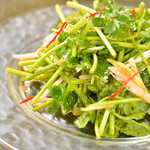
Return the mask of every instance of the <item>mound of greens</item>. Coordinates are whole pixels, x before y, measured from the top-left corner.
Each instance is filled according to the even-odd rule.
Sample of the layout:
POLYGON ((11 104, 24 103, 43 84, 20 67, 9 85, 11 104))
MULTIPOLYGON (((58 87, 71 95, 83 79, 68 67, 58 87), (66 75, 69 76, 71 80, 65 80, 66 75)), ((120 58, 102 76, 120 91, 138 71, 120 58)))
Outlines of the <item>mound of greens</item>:
POLYGON ((59 5, 56 5, 56 11, 60 17, 57 26, 52 28, 51 31, 54 35, 52 39, 47 38, 44 45, 43 45, 35 52, 33 57, 25 55, 20 59, 19 66, 25 70, 19 70, 8 68, 5 71, 24 77, 20 80, 23 82, 35 80, 44 84, 35 97, 30 97, 21 103, 31 100, 30 104, 33 106, 33 111, 37 111, 45 107, 47 108, 47 113, 56 113, 60 107, 63 115, 71 113, 76 117, 74 124, 79 128, 84 128, 90 123, 92 124, 95 131, 96 138, 105 137, 109 137, 109 138, 133 136, 137 137, 149 135, 150 133, 150 129, 149 122, 145 119, 148 114, 149 105, 150 101, 149 97, 150 83, 150 68, 148 64, 145 69, 143 67, 150 62, 149 55, 150 51, 150 9, 146 9, 145 3, 143 2, 135 9, 123 6, 118 6, 114 0, 104 0, 101 2, 94 0, 93 5, 93 9, 80 4, 75 0, 67 2, 67 6, 80 10, 66 17, 65 17, 59 5), (122 85, 129 78, 140 69, 142 69, 137 76, 131 79, 130 84, 126 84, 120 92, 110 100, 110 96, 117 92, 122 85), (132 59, 132 64, 128 62, 132 59), (45 98, 43 95, 47 92, 45 98), (143 54, 147 51, 146 55, 143 54), (139 59, 141 61, 135 61, 139 59))

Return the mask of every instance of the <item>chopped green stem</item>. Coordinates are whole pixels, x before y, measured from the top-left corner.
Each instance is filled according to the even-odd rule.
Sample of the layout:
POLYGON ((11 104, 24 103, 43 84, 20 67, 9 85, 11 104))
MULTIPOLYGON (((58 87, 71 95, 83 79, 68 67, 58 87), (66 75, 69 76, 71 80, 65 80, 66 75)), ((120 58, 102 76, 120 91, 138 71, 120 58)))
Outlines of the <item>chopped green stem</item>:
POLYGON ((91 14, 96 13, 96 11, 90 8, 80 4, 73 2, 69 1, 68 0, 66 4, 69 8, 70 7, 77 9, 81 11, 84 11, 91 14))
POLYGON ((89 104, 89 101, 86 95, 82 93, 78 87, 77 86, 77 85, 72 84, 71 80, 66 74, 62 72, 61 75, 68 84, 72 85, 72 87, 77 95, 78 95, 82 102, 85 106, 89 104))
MULTIPOLYGON (((45 58, 45 62, 48 64, 52 64, 53 62, 49 59, 51 58, 46 57, 48 58, 45 58)), ((38 54, 39 57, 41 57, 45 54, 41 51, 39 51, 38 54)))
POLYGON ((107 108, 104 113, 104 115, 101 122, 99 130, 100 134, 101 137, 103 133, 108 119, 110 112, 107 108))
POLYGON ((99 125, 99 111, 97 111, 97 114, 95 122, 95 127, 94 125, 96 137, 98 139, 100 139, 99 125))
POLYGON ((39 70, 35 72, 33 72, 35 73, 26 77, 21 80, 22 81, 30 80, 39 75, 43 73, 46 73, 47 72, 52 68, 60 63, 60 61, 59 61, 55 63, 52 63, 52 64, 45 66, 47 67, 44 67, 39 70))
POLYGON ((85 25, 88 21, 86 18, 87 17, 83 17, 72 27, 71 28, 68 32, 72 33, 75 32, 85 25))
POLYGON ((48 88, 56 79, 60 74, 64 68, 66 64, 67 63, 63 63, 62 66, 61 65, 58 69, 49 80, 44 86, 41 90, 32 100, 30 104, 32 107, 36 102, 48 88))
POLYGON ((82 80, 76 79, 78 80, 74 80, 73 79, 72 84, 81 84, 88 83, 92 80, 88 79, 82 80))
MULTIPOLYGON (((133 44, 138 51, 142 59, 145 64, 148 64, 148 63, 144 55, 143 54, 143 53, 140 49, 138 45, 135 40, 136 39, 131 39, 133 43, 133 44)), ((150 76, 150 66, 148 65, 147 65, 147 69, 150 76)))
POLYGON ((100 0, 94 0, 93 3, 93 8, 94 10, 98 7, 99 1, 100 0))
POLYGON ((109 132, 110 136, 113 136, 115 133, 115 118, 114 114, 110 113, 109 124, 109 132))
POLYGON ((118 57, 118 61, 121 62, 123 61, 123 57, 124 57, 125 50, 121 50, 119 53, 118 57))
POLYGON ((97 47, 93 47, 83 50, 84 52, 91 53, 99 51, 104 49, 106 47, 104 46, 99 46, 97 47))
POLYGON ((56 4, 55 7, 56 11, 58 14, 62 22, 66 22, 67 21, 62 11, 62 10, 58 4, 56 4))
POLYGON ((95 78, 94 74, 91 78, 91 84, 94 84, 95 78))
POLYGON ((27 65, 31 65, 37 62, 37 60, 27 60, 25 61, 20 61, 19 63, 19 67, 26 66, 27 65))
POLYGON ((99 28, 95 27, 94 28, 94 29, 98 34, 101 38, 107 47, 113 57, 116 57, 116 52, 111 45, 105 36, 99 28))
POLYGON ((53 103, 53 99, 51 99, 37 106, 32 109, 34 112, 46 107, 53 103))
POLYGON ((97 41, 101 40, 100 37, 96 36, 87 36, 87 40, 92 40, 97 41))
POLYGON ((127 103, 134 102, 138 102, 143 100, 139 98, 130 98, 126 99, 115 100, 109 101, 102 101, 104 102, 100 101, 93 104, 88 105, 86 108, 90 108, 94 107, 94 108, 99 106, 106 105, 113 105, 127 103))
POLYGON ((93 53, 93 59, 94 61, 92 66, 89 72, 91 74, 93 74, 95 71, 97 67, 98 63, 98 58, 96 54, 97 53, 93 53))
POLYGON ((116 100, 110 101, 105 101, 100 104, 103 105, 107 105, 120 104, 134 102, 138 102, 143 100, 139 98, 129 98, 127 99, 116 100))
POLYGON ((67 40, 62 43, 56 46, 50 50, 45 54, 32 66, 29 71, 31 72, 36 68, 41 65, 39 64, 45 60, 45 58, 46 58, 52 53, 61 48, 67 45, 68 41, 67 40))
POLYGON ((49 47, 46 48, 42 51, 45 53, 46 53, 54 47, 58 41, 59 40, 56 40, 50 44, 49 47))
POLYGON ((113 109, 110 109, 110 110, 114 115, 115 116, 120 119, 123 120, 129 121, 132 120, 128 117, 124 117, 115 112, 113 109))
MULTIPOLYGON (((34 74, 23 71, 19 71, 19 70, 7 67, 6 70, 6 72, 14 74, 19 76, 24 77, 29 76, 34 74)), ((44 80, 44 81, 46 80, 39 78, 41 77, 35 77, 35 79, 42 81, 44 80)))
POLYGON ((90 21, 89 20, 85 28, 82 33, 83 34, 87 34, 92 25, 92 22, 90 21))
MULTIPOLYGON (((123 47, 130 48, 135 48, 134 44, 133 43, 121 42, 109 42, 112 44, 116 44, 123 47)), ((143 49, 148 50, 150 49, 150 45, 145 45, 137 44, 137 45, 139 48, 145 50, 143 49)))
POLYGON ((75 45, 72 49, 72 56, 75 57, 76 57, 76 47, 75 45))
POLYGON ((32 75, 32 73, 28 73, 24 71, 19 71, 19 70, 7 67, 6 70, 6 72, 14 74, 20 76, 24 77, 30 75, 32 75))

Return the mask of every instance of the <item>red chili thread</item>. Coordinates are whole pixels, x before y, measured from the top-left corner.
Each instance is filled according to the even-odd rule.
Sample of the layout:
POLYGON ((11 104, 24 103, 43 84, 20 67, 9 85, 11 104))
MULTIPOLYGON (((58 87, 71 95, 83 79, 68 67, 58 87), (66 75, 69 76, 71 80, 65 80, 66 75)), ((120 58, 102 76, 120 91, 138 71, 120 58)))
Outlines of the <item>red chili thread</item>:
POLYGON ((87 19, 95 15, 101 14, 102 10, 103 10, 107 7, 104 5, 102 5, 102 6, 98 11, 87 17, 86 16, 87 19))
POLYGON ((118 90, 118 91, 111 96, 110 96, 109 100, 111 100, 121 92, 122 90, 128 83, 130 81, 138 74, 146 68, 150 63, 150 62, 146 65, 142 68, 142 69, 137 72, 127 80, 123 83, 123 84, 118 90))
POLYGON ((19 103, 20 104, 26 103, 27 102, 33 99, 35 96, 32 96, 28 98, 19 103))
POLYGON ((20 69, 20 71, 26 71, 24 69, 20 69))
POLYGON ((112 18, 116 17, 127 14, 135 15, 140 12, 144 10, 145 9, 140 10, 137 12, 135 12, 135 8, 132 13, 122 13, 119 15, 113 16, 109 16, 112 18))
POLYGON ((48 44, 46 47, 46 48, 49 47, 50 44, 54 42, 60 33, 62 31, 67 27, 68 23, 66 22, 65 21, 57 33, 54 37, 48 44))

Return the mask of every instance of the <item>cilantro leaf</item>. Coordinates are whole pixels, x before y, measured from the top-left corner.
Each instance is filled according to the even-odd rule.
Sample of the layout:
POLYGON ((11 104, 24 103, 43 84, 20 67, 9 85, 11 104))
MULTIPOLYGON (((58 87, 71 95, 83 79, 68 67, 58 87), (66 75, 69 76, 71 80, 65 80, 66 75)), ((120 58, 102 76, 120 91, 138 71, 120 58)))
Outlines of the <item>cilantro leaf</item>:
POLYGON ((113 21, 108 21, 104 29, 104 32, 107 34, 111 33, 115 31, 117 26, 118 26, 117 22, 113 21))
POLYGON ((143 116, 145 116, 149 107, 149 104, 143 101, 139 102, 132 102, 128 104, 120 104, 119 107, 120 111, 121 109, 121 114, 124 115, 129 116, 127 115, 131 115, 135 113, 142 113, 140 112, 144 113, 143 116))
POLYGON ((95 121, 96 115, 96 111, 88 111, 90 112, 85 112, 76 119, 74 123, 75 123, 75 125, 79 128, 84 128, 88 123, 89 122, 94 123, 95 121))
POLYGON ((87 40, 87 36, 82 34, 75 34, 77 35, 72 34, 68 40, 68 45, 70 46, 74 46, 75 45, 81 48, 85 48, 89 47, 89 41, 87 40))
POLYGON ((69 36, 70 35, 66 32, 62 31, 63 32, 60 32, 58 39, 60 43, 64 42, 69 36))
POLYGON ((145 136, 150 134, 150 126, 146 123, 145 122, 139 123, 135 121, 131 120, 129 121, 125 121, 119 120, 117 122, 117 126, 120 128, 120 132, 125 134, 128 135, 138 137, 145 136))
POLYGON ((129 36, 129 32, 127 26, 123 25, 122 24, 119 28, 115 28, 117 29, 112 33, 112 37, 117 39, 120 40, 121 40, 128 37, 129 36))
POLYGON ((106 83, 108 84, 103 84, 103 88, 100 92, 99 96, 99 100, 107 96, 110 96, 111 94, 116 92, 117 90, 118 88, 119 90, 120 84, 116 84, 110 83, 111 84, 106 83))
POLYGON ((49 92, 50 96, 54 98, 55 100, 59 100, 62 96, 62 94, 63 94, 61 89, 57 86, 55 85, 53 85, 49 87, 49 92))
POLYGON ((49 108, 47 110, 48 113, 52 114, 56 112, 60 106, 61 104, 61 102, 55 102, 57 101, 53 102, 53 104, 49 106, 49 108))
POLYGON ((64 100, 63 104, 62 104, 65 112, 68 112, 73 109, 74 106, 77 100, 77 96, 75 92, 73 91, 74 92, 70 92, 65 98, 64 96, 64 100))
POLYGON ((98 60, 98 65, 94 73, 96 75, 103 78, 104 76, 108 76, 109 75, 108 68, 110 65, 108 61, 103 61, 99 59, 98 60))
POLYGON ((65 47, 63 47, 59 49, 55 52, 55 55, 59 57, 60 56, 64 55, 66 51, 67 48, 65 47))
POLYGON ((106 19, 98 17, 94 17, 92 21, 94 26, 96 27, 100 27, 104 25, 104 20, 106 19))
POLYGON ((69 112, 71 109, 72 111, 72 109, 76 102, 77 98, 77 96, 73 90, 72 92, 72 88, 69 84, 67 87, 67 89, 64 85, 60 85, 60 87, 56 86, 57 85, 52 85, 49 89, 49 93, 51 97, 52 97, 54 102, 52 103, 54 104, 50 105, 47 111, 49 112, 47 113, 55 113, 57 111, 61 104, 62 104, 62 105, 64 109, 64 111, 69 112))

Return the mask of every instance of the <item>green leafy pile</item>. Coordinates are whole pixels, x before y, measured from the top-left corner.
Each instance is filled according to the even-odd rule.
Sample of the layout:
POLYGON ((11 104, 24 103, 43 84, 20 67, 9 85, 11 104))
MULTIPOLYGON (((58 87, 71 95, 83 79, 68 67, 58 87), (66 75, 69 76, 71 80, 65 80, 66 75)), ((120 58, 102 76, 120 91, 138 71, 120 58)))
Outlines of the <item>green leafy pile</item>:
MULTIPOLYGON (((135 60, 139 55, 143 61, 136 63, 138 70, 139 70, 145 66, 150 60, 146 58, 143 53, 150 51, 150 9, 146 9, 145 3, 143 1, 138 7, 133 10, 132 8, 123 6, 118 6, 114 0, 104 0, 100 3, 98 0, 94 0, 92 8, 87 7, 80 4, 76 0, 72 1, 68 1, 67 6, 80 10, 75 12, 69 16, 65 17, 59 5, 56 5, 56 11, 60 17, 57 25, 51 29, 51 32, 58 36, 48 47, 44 46, 40 47, 37 53, 38 57, 37 57, 19 61, 19 66, 24 68, 24 72, 10 68, 5 69, 7 72, 22 76, 21 81, 39 81, 44 83, 44 85, 30 103, 33 107, 33 111, 37 111, 45 107, 47 108, 47 112, 54 114, 61 108, 62 115, 73 114, 76 118, 73 123, 80 129, 84 128, 90 124, 92 124, 97 140, 101 137, 128 137, 137 136, 135 137, 145 136, 150 134, 150 127, 148 123, 144 121, 146 115, 150 105, 126 89, 123 89, 113 100, 109 101, 109 97, 117 91, 121 86, 121 85, 110 72, 108 68, 112 66, 106 59, 112 59, 127 64, 129 60, 132 56, 135 60), (45 101, 45 99, 37 105, 36 104, 46 91, 49 91, 45 101), (64 23, 67 23, 67 27, 59 32, 64 25, 64 23)), ((150 90, 150 67, 148 66, 144 71, 140 72, 141 77, 147 89, 150 90)))

